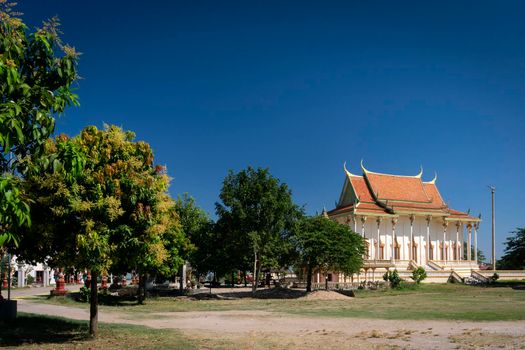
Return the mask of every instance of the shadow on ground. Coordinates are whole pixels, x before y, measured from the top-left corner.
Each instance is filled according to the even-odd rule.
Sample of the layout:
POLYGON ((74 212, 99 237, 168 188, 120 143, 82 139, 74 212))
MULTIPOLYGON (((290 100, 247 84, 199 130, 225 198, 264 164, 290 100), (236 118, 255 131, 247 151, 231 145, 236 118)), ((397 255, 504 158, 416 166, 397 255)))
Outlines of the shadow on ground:
POLYGON ((22 346, 32 344, 56 344, 69 343, 73 341, 80 341, 88 339, 88 328, 86 322, 75 321, 52 317, 19 313, 17 318, 8 322, 0 323, 0 346, 22 346))

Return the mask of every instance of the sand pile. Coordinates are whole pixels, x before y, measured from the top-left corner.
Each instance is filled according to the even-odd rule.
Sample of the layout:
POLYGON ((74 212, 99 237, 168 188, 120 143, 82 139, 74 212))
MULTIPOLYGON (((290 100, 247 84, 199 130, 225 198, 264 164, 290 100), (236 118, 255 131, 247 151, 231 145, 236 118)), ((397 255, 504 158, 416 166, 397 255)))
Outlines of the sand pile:
POLYGON ((335 291, 318 290, 310 293, 300 299, 307 300, 349 300, 352 298, 335 291))

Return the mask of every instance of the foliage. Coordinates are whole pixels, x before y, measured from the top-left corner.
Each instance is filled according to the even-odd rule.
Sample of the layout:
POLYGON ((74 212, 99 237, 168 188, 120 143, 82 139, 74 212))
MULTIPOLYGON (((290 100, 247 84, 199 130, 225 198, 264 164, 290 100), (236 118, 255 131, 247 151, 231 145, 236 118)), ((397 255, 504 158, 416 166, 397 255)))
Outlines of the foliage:
POLYGON ((55 17, 31 33, 13 9, 15 4, 2 0, 0 4, 0 175, 0 247, 10 243, 18 245, 20 237, 15 233, 19 227, 30 224, 29 206, 20 189, 20 182, 14 177, 6 174, 24 173, 27 169, 21 166, 20 160, 26 157, 39 155, 46 139, 53 133, 55 125, 55 114, 63 112, 68 105, 77 105, 77 96, 72 93, 71 85, 77 79, 76 66, 78 55, 73 48, 62 43, 60 38, 59 21, 55 17))
POLYGON ((393 288, 397 288, 400 284, 402 280, 401 279, 397 271, 397 269, 392 270, 394 271, 389 270, 383 275, 383 279, 386 281, 390 282, 390 286, 393 288))
POLYGON ((30 285, 34 283, 34 277, 31 275, 27 275, 26 279, 27 285, 30 285))
POLYGON ((422 281, 427 278, 427 274, 424 268, 420 266, 413 270, 413 272, 411 278, 418 284, 422 281))
MULTIPOLYGON (((100 274, 106 273, 110 270, 125 271, 132 267, 143 273, 173 268, 173 264, 180 264, 179 245, 184 243, 185 238, 180 228, 173 201, 167 193, 169 179, 163 168, 153 166, 153 154, 147 142, 134 142, 134 134, 113 126, 105 126, 104 131, 91 126, 84 129, 79 136, 72 138, 61 135, 54 140, 46 142, 43 155, 37 159, 26 159, 29 171, 26 176, 27 193, 32 195, 33 224, 31 229, 26 230, 23 244, 17 252, 21 259, 33 262, 45 260, 50 266, 72 266, 78 269, 89 269, 95 282, 100 274)), ((96 300, 91 299, 92 305, 96 305, 96 300)))
POLYGON ((234 269, 245 270, 251 260, 258 262, 254 272, 257 281, 263 266, 267 269, 276 269, 286 266, 290 263, 289 254, 292 248, 287 239, 295 220, 298 218, 300 211, 292 201, 291 192, 286 184, 282 183, 276 178, 271 175, 268 169, 250 167, 237 173, 230 171, 224 180, 220 195, 221 203, 216 203, 216 210, 218 218, 218 228, 224 237, 223 253, 232 259, 225 261, 226 269, 234 269))
POLYGON ((298 261, 299 265, 306 269, 307 279, 307 291, 311 291, 312 275, 315 270, 321 271, 326 274, 330 271, 336 271, 348 274, 358 273, 363 264, 363 255, 365 252, 364 242, 361 236, 351 231, 347 225, 343 225, 322 216, 304 217, 294 231, 292 238, 295 247, 298 254, 298 261))
POLYGON ((7 172, 18 159, 39 153, 45 140, 53 133, 55 125, 54 114, 63 112, 67 106, 77 104, 77 97, 72 91, 72 83, 77 79, 76 66, 79 57, 74 48, 63 43, 60 37, 59 21, 56 17, 44 23, 32 33, 12 9, 13 5, 2 1, 0 5, 0 164, 0 172, 7 172))
POLYGON ((504 254, 501 258, 497 263, 497 269, 525 269, 525 228, 517 228, 515 231, 511 232, 514 235, 507 238, 505 244, 505 249, 504 254))
POLYGON ((88 302, 90 301, 91 293, 91 289, 87 287, 83 286, 82 286, 79 291, 78 296, 78 301, 83 302, 88 302))
POLYGON ((0 177, 0 247, 11 242, 15 245, 18 245, 18 237, 15 231, 19 228, 30 224, 31 221, 29 207, 20 190, 20 180, 13 176, 8 175, 0 177))
POLYGON ((490 278, 489 281, 490 279, 490 283, 492 283, 496 282, 499 278, 499 274, 495 272, 490 278))

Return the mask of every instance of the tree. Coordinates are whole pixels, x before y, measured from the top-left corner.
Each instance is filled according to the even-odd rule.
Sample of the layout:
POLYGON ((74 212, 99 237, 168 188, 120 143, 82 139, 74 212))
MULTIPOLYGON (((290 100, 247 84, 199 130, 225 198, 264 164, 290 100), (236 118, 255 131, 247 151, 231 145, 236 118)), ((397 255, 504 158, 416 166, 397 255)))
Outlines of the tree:
POLYGON ((501 258, 497 263, 499 269, 525 269, 525 228, 517 228, 516 230, 511 232, 514 235, 507 238, 505 244, 506 245, 505 249, 504 254, 501 258))
MULTIPOLYGON (((225 251, 235 256, 240 268, 252 257, 254 275, 253 292, 255 292, 262 267, 274 268, 283 263, 282 258, 287 247, 284 243, 300 211, 292 201, 291 192, 286 185, 271 175, 268 169, 249 167, 237 173, 230 171, 224 180, 220 195, 221 203, 216 203, 216 210, 218 217, 218 224, 222 229, 223 233, 227 231, 225 251)), ((232 269, 236 266, 228 266, 232 269)))
POLYGON ((44 23, 42 27, 30 32, 13 8, 15 4, 1 0, 0 5, 0 171, 1 176, 0 183, 0 246, 9 243, 18 244, 19 238, 15 235, 16 225, 26 225, 30 224, 29 206, 19 187, 20 183, 13 175, 23 174, 27 169, 20 167, 20 160, 25 157, 38 155, 41 151, 43 143, 53 133, 55 125, 55 115, 63 112, 68 105, 77 105, 77 96, 73 94, 71 86, 77 78, 76 67, 78 56, 74 48, 63 43, 60 38, 59 23, 58 19, 54 18, 44 23))
POLYGON ((424 268, 420 266, 421 267, 418 267, 414 270, 413 271, 411 278, 417 283, 415 284, 420 284, 420 282, 427 278, 427 274, 424 268))
POLYGON ((363 264, 363 256, 365 252, 365 247, 364 242, 361 236, 351 231, 347 225, 343 225, 322 216, 305 217, 297 226, 292 239, 297 250, 299 258, 298 263, 306 270, 307 282, 307 292, 311 292, 312 278, 313 272, 316 270, 323 272, 326 276, 328 272, 333 271, 342 272, 348 274, 357 273, 361 268, 363 264))
POLYGON ((23 260, 46 260, 51 266, 72 267, 91 270, 92 279, 90 304, 90 333, 95 336, 98 332, 97 277, 114 268, 133 266, 144 273, 156 266, 161 266, 177 252, 168 247, 174 236, 180 238, 181 233, 173 202, 167 194, 169 179, 161 167, 153 167, 153 154, 149 145, 144 142, 135 142, 133 132, 125 132, 114 126, 106 126, 103 131, 92 126, 84 129, 79 136, 70 139, 62 135, 45 143, 44 156, 30 161, 26 182, 33 201, 32 211, 36 213, 31 230, 26 231, 23 243, 18 252, 23 260))
MULTIPOLYGON (((182 196, 178 196, 175 202, 175 209, 178 215, 182 229, 185 235, 194 245, 203 243, 199 239, 202 235, 203 230, 208 229, 210 220, 206 212, 197 206, 193 197, 189 196, 186 192, 182 196)), ((191 260, 192 266, 198 266, 198 260, 193 257, 192 253, 195 251, 194 247, 189 247, 184 253, 184 259, 191 260)), ((183 290, 183 274, 181 269, 180 274, 180 289, 183 290)))

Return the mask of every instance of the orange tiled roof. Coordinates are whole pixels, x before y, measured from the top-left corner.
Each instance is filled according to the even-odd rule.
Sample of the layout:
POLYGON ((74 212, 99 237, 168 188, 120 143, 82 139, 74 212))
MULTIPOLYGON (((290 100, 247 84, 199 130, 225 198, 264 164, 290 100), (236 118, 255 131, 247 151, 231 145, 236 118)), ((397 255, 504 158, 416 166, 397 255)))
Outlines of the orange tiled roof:
POLYGON ((425 213, 453 218, 478 220, 468 214, 449 208, 443 200, 434 180, 430 182, 423 182, 421 179, 421 174, 414 176, 404 176, 384 174, 371 172, 362 167, 363 171, 363 176, 357 176, 346 171, 348 181, 356 196, 356 203, 338 205, 336 208, 328 212, 329 216, 348 212, 352 212, 356 214, 388 214, 405 213, 421 214, 425 213))

